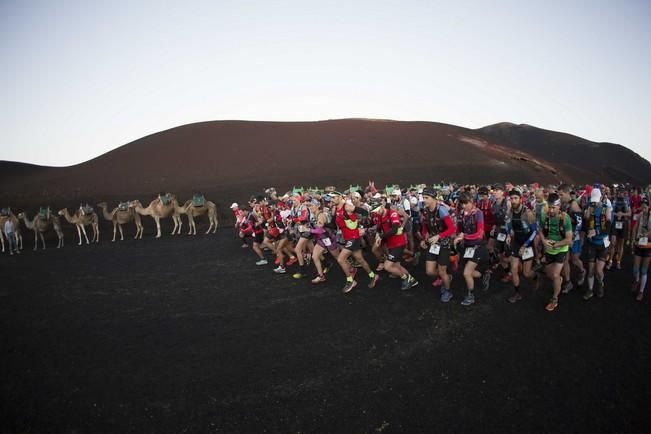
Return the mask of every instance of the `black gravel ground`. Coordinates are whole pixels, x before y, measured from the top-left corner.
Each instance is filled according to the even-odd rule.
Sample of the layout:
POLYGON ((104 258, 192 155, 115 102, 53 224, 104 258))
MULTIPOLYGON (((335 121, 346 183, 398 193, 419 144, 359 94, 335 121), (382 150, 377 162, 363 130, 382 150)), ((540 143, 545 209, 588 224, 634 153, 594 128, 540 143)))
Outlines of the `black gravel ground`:
POLYGON ((454 279, 455 299, 444 306, 421 268, 413 273, 421 282, 412 297, 400 293, 398 280, 383 278, 374 290, 366 288, 366 276, 351 294, 341 294, 344 279, 339 270, 329 273, 327 283, 317 286, 272 272, 273 265, 257 267, 251 251, 240 248, 231 229, 209 236, 152 239, 150 226, 145 239, 78 247, 70 239, 62 250, 31 251, 32 239, 26 236, 26 251, 18 257, 0 256, 1 388, 2 432, 90 433, 113 432, 489 432, 651 432, 651 311, 649 301, 635 302, 630 292, 630 257, 623 270, 608 272, 605 299, 583 302, 580 289, 562 297, 558 311, 550 313, 543 308, 550 295, 549 281, 538 291, 525 288, 525 300, 515 306, 508 303, 509 285, 497 283, 486 293, 477 293, 477 304, 470 308, 460 307, 462 278, 454 279))

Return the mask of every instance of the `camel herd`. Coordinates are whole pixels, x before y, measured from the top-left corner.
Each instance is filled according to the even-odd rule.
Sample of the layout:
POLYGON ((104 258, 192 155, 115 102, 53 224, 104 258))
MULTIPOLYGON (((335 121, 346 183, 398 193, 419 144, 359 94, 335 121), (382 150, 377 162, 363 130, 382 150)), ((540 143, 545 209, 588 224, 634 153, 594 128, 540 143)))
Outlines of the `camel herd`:
MULTIPOLYGON (((156 239, 161 237, 160 219, 172 218, 174 225, 171 235, 180 235, 182 226, 181 215, 187 215, 189 226, 188 235, 196 235, 196 229, 195 218, 207 215, 209 222, 209 227, 205 234, 215 233, 218 225, 216 204, 207 200, 201 195, 196 195, 181 206, 173 194, 163 194, 151 201, 147 207, 143 207, 140 201, 136 200, 122 203, 110 211, 107 202, 98 202, 97 207, 101 209, 104 219, 113 222, 113 238, 111 242, 115 242, 118 230, 120 234, 120 240, 124 240, 122 225, 134 222, 136 227, 136 233, 133 239, 142 239, 143 227, 141 216, 151 216, 156 223, 157 231, 156 239)), ((41 209, 39 213, 30 219, 23 211, 16 216, 7 208, 0 216, 0 239, 2 243, 2 252, 5 252, 5 242, 9 235, 5 231, 5 222, 9 219, 13 222, 15 243, 20 251, 23 247, 23 240, 20 222, 22 221, 27 229, 34 231, 34 250, 38 249, 38 240, 41 239, 42 249, 46 248, 44 237, 45 233, 53 230, 58 238, 57 248, 63 247, 64 241, 61 216, 69 223, 75 225, 79 239, 78 245, 82 245, 85 238, 86 244, 99 243, 100 234, 99 227, 99 217, 91 207, 80 206, 72 215, 66 207, 55 213, 50 212, 49 208, 41 209), (93 233, 91 240, 87 237, 86 226, 91 226, 93 233)))

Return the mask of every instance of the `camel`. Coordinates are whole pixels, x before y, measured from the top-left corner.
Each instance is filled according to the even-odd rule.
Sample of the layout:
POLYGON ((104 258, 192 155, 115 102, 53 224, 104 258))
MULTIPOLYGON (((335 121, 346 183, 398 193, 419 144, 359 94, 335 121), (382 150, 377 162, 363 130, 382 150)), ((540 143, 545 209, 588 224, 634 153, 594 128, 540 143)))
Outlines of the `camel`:
POLYGON ((103 215, 105 219, 113 223, 113 237, 112 242, 116 242, 116 229, 119 229, 120 235, 120 241, 124 240, 122 225, 134 221, 136 226, 136 233, 133 239, 142 239, 143 227, 141 220, 141 216, 132 208, 127 206, 125 210, 122 206, 114 208, 110 213, 107 210, 107 202, 102 202, 97 204, 98 207, 102 209, 103 215))
POLYGON ((210 232, 215 233, 218 225, 216 206, 213 202, 203 200, 202 196, 197 195, 194 199, 186 201, 182 207, 185 211, 185 213, 188 217, 189 227, 190 225, 188 235, 196 235, 196 225, 193 218, 201 216, 207 213, 210 225, 205 234, 209 234, 210 232), (202 200, 197 200, 199 196, 202 200), (201 204, 202 201, 205 203, 201 204))
POLYGON ((5 238, 9 239, 4 230, 5 222, 9 220, 13 221, 15 230, 15 245, 18 250, 23 250, 23 239, 19 220, 13 213, 10 209, 3 209, 0 215, 0 240, 2 247, 2 252, 5 253, 5 238))
POLYGON ((84 213, 81 208, 76 211, 74 215, 70 215, 66 207, 58 212, 58 215, 62 216, 70 223, 75 225, 78 231, 79 241, 78 245, 82 245, 82 233, 86 240, 86 244, 90 244, 89 240, 86 233, 85 226, 90 225, 92 226, 93 232, 92 243, 99 243, 99 231, 98 216, 94 211, 88 214, 84 213))
POLYGON ((38 214, 31 220, 29 220, 24 212, 18 213, 18 219, 23 220, 27 229, 34 230, 35 241, 33 250, 36 251, 38 247, 38 241, 39 235, 43 245, 43 249, 46 249, 43 233, 47 231, 52 227, 58 236, 58 243, 57 248, 63 247, 64 243, 64 238, 60 220, 58 216, 52 215, 48 212, 46 216, 38 214))
POLYGON ((177 201, 174 195, 169 195, 170 199, 166 205, 161 199, 160 196, 150 202, 150 203, 146 208, 142 206, 141 202, 137 200, 132 201, 128 204, 140 215, 146 215, 150 216, 155 220, 157 228, 157 233, 156 238, 161 238, 160 219, 165 218, 172 217, 174 223, 174 227, 171 235, 180 234, 181 232, 182 221, 179 215, 185 213, 185 210, 179 206, 177 201))

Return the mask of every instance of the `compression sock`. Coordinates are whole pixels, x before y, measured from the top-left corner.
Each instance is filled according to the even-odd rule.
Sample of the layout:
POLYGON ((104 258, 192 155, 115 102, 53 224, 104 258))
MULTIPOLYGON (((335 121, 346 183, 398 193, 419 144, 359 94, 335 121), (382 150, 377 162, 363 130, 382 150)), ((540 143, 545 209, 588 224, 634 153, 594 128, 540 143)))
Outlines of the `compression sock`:
POLYGON ((594 276, 591 276, 587 278, 588 284, 588 289, 591 290, 593 289, 594 285, 594 276))
POLYGON ((644 292, 647 281, 647 270, 642 269, 644 270, 641 271, 640 282, 640 287, 639 291, 642 292, 644 292))

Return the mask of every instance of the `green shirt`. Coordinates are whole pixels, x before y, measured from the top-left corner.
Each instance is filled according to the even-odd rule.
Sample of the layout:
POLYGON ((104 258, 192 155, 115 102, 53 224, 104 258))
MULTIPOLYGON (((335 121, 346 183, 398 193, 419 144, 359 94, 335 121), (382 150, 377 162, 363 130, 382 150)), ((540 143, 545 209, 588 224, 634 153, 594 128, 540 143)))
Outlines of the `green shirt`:
MULTIPOLYGON (((544 234, 546 239, 558 242, 565 239, 565 232, 572 232, 572 227, 569 215, 565 212, 564 216, 565 216, 563 224, 564 229, 563 233, 559 233, 559 222, 561 215, 555 216, 550 216, 549 229, 548 233, 544 234)), ((569 246, 566 245, 559 248, 545 248, 546 253, 553 255, 569 251, 569 246)), ((545 227, 547 218, 547 213, 542 213, 539 219, 538 226, 539 224, 539 230, 543 231, 545 227)))

